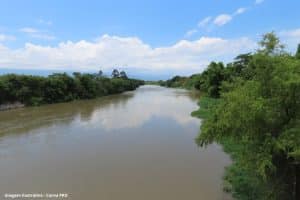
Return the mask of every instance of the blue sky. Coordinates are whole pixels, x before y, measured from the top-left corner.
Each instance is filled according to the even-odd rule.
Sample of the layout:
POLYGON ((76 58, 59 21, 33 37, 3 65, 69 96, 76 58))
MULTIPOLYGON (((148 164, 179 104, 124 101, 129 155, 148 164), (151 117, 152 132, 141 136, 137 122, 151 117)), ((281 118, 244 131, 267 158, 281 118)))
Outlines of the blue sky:
POLYGON ((172 75, 177 73, 185 75, 202 71, 210 60, 230 61, 236 54, 250 51, 256 48, 256 43, 262 34, 274 30, 279 35, 290 51, 293 51, 300 40, 300 11, 300 1, 296 0, 283 1, 275 0, 213 0, 197 1, 193 0, 175 1, 141 0, 119 1, 114 0, 106 1, 72 1, 68 0, 32 1, 2 0, 0 10, 0 69, 7 71, 41 70, 52 71, 58 70, 71 71, 96 71, 100 68, 107 71, 119 66, 133 73, 159 77, 172 75))

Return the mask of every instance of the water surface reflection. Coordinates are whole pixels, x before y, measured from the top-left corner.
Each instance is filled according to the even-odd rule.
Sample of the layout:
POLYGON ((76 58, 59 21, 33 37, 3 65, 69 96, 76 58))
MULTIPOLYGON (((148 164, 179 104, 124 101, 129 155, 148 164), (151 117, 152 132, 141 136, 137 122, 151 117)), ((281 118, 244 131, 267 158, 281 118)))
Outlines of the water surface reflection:
POLYGON ((213 145, 206 149, 199 149, 194 142, 194 138, 198 132, 200 124, 199 120, 191 117, 189 113, 197 108, 197 99, 192 96, 190 92, 178 89, 169 89, 156 86, 144 86, 135 91, 93 100, 73 102, 0 112, 0 194, 12 192, 16 193, 30 193, 34 192, 43 193, 69 193, 73 199, 138 200, 169 199, 204 199, 209 200, 221 199, 225 197, 221 188, 221 182, 224 166, 229 164, 229 159, 218 146, 213 145))

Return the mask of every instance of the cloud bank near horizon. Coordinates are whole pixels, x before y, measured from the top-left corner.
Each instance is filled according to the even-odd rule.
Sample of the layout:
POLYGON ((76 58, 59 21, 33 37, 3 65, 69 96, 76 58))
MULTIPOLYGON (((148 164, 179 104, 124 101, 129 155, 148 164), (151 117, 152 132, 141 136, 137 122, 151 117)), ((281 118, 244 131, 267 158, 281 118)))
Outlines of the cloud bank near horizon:
MULTIPOLYGON (((0 69, 40 70, 88 71, 97 71, 100 69, 104 71, 109 71, 115 68, 122 68, 131 71, 154 74, 172 74, 187 75, 202 72, 211 61, 216 61, 229 62, 239 54, 254 51, 257 47, 257 42, 247 37, 229 39, 218 37, 201 37, 196 40, 180 40, 171 46, 153 47, 137 37, 126 37, 114 36, 105 34, 93 41, 82 40, 75 42, 71 41, 61 42, 54 46, 40 45, 31 43, 27 43, 21 48, 13 49, 6 46, 0 41, 0 69)), ((296 29, 279 31, 278 34, 287 47, 296 46, 300 40, 300 28, 296 29)), ((9 40, 13 38, 7 37, 2 37, 2 41, 9 40)))
POLYGON ((211 60, 228 61, 239 53, 251 51, 255 48, 256 43, 248 38, 227 39, 216 37, 202 37, 197 40, 190 41, 188 40, 180 40, 173 45, 154 48, 137 37, 125 37, 113 36, 105 34, 94 41, 89 41, 83 40, 76 42, 68 41, 59 43, 55 46, 44 46, 31 43, 26 43, 23 48, 12 49, 0 44, 0 68, 29 69, 44 70, 61 70, 76 71, 109 70, 120 66, 129 69, 157 72, 166 71, 189 72, 201 72, 211 60))

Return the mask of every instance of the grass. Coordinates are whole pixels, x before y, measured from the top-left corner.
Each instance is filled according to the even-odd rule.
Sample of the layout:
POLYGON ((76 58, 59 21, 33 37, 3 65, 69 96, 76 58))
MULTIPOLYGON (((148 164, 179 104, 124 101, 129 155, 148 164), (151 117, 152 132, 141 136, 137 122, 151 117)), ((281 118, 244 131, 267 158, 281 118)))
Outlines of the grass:
POLYGON ((201 96, 199 102, 198 101, 199 109, 197 110, 192 112, 191 114, 193 117, 197 117, 203 119, 207 119, 211 114, 211 109, 218 104, 220 100, 215 98, 205 97, 207 96, 201 96))

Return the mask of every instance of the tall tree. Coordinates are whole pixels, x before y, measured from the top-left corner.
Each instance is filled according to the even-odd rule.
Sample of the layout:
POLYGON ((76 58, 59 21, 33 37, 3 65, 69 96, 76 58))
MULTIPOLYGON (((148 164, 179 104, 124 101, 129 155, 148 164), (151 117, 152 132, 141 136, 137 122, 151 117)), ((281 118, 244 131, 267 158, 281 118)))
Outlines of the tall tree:
POLYGON ((206 70, 203 73, 201 82, 202 80, 203 82, 201 88, 205 91, 207 92, 210 97, 219 97, 220 93, 220 87, 222 83, 223 80, 224 82, 224 64, 221 62, 217 63, 215 62, 211 62, 208 66, 206 70))
POLYGON ((121 71, 119 75, 121 77, 119 78, 128 79, 127 75, 125 71, 121 71))
POLYGON ((102 77, 103 75, 103 71, 101 70, 100 69, 97 75, 97 76, 102 77))
POLYGON ((300 44, 298 44, 298 46, 295 56, 297 59, 300 59, 300 44))
POLYGON ((261 47, 262 48, 258 51, 261 53, 268 55, 277 54, 282 52, 284 48, 284 45, 280 43, 280 39, 276 36, 275 32, 271 32, 263 35, 262 39, 259 43, 259 44, 261 47))
POLYGON ((119 71, 116 69, 115 68, 112 72, 112 77, 114 78, 118 78, 120 75, 119 71))

